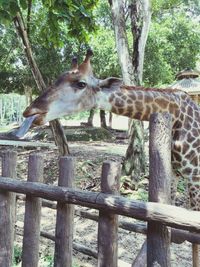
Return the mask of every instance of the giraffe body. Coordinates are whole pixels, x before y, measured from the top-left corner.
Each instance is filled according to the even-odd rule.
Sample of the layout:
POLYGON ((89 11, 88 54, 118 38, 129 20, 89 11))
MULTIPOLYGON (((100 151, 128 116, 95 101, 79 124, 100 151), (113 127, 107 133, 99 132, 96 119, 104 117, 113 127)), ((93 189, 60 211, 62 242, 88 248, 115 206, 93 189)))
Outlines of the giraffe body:
POLYGON ((41 125, 50 120, 66 115, 93 108, 98 108, 110 111, 117 114, 140 120, 148 121, 152 113, 157 112, 168 112, 172 114, 172 166, 175 173, 187 178, 189 181, 188 183, 192 209, 200 210, 200 130, 200 109, 185 92, 179 90, 169 89, 160 89, 136 87, 123 85, 120 79, 112 77, 102 80, 97 79, 93 76, 90 64, 90 55, 88 53, 85 60, 79 67, 74 63, 72 70, 63 74, 55 83, 55 84, 33 102, 24 112, 24 116, 27 117, 37 114, 34 124, 41 125))

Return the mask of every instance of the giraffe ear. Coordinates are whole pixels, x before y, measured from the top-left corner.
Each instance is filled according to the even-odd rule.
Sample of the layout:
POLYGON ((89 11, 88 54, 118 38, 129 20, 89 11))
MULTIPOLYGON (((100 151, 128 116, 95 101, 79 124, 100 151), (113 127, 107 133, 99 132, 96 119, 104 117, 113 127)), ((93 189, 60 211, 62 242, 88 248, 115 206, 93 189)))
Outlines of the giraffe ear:
POLYGON ((103 80, 100 80, 99 85, 101 88, 110 88, 117 87, 121 86, 123 82, 122 79, 114 77, 110 77, 103 80))

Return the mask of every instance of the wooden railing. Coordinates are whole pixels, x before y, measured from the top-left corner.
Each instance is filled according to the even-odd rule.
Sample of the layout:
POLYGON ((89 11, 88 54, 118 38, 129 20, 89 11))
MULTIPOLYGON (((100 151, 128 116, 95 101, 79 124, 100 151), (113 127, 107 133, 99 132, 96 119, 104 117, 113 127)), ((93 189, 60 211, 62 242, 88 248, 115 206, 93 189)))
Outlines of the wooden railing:
MULTIPOLYGON (((85 213, 85 217, 98 221, 98 251, 96 255, 93 250, 93 255, 98 257, 98 267, 117 267, 118 258, 117 253, 118 226, 122 227, 126 225, 127 229, 147 234, 147 241, 142 247, 142 249, 132 266, 143 266, 147 260, 147 266, 154 266, 156 262, 162 266, 170 266, 170 240, 179 243, 186 239, 191 242, 200 243, 200 235, 193 232, 200 233, 200 213, 169 205, 170 188, 171 180, 171 133, 170 118, 168 114, 156 114, 151 118, 150 135, 150 175, 149 198, 151 202, 144 202, 128 199, 119 195, 120 163, 105 161, 102 167, 101 184, 101 192, 93 192, 78 190, 73 187, 74 179, 75 159, 71 157, 61 157, 59 161, 59 177, 58 186, 48 185, 42 183, 43 170, 43 159, 42 155, 37 153, 30 155, 29 159, 28 174, 28 181, 23 181, 16 178, 16 168, 17 156, 15 152, 9 151, 2 154, 2 177, 0 177, 0 258, 1 266, 8 267, 12 266, 12 259, 14 236, 15 214, 16 213, 15 206, 16 193, 22 194, 26 194, 22 258, 22 267, 38 266, 39 244, 39 236, 42 235, 50 238, 55 241, 54 266, 68 267, 72 266, 73 233, 74 209, 76 205, 92 208, 99 210, 99 216, 89 213, 85 213), (57 209, 57 216, 55 230, 55 236, 49 235, 40 231, 40 224, 42 203, 57 209), (136 224, 128 224, 118 221, 118 215, 130 217, 148 222, 148 226, 144 225, 140 227, 136 224), (45 200, 57 201, 57 205, 53 204, 45 200), (172 231, 172 239, 168 227, 173 227, 172 231), (147 259, 146 256, 145 247, 147 247, 147 259)), ((81 214, 81 210, 75 212, 81 214)))

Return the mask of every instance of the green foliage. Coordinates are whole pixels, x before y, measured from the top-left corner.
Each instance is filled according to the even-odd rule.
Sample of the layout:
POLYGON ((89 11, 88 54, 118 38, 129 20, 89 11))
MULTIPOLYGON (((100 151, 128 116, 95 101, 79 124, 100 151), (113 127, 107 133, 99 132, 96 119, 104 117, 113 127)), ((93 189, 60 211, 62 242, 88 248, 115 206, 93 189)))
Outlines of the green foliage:
POLYGON ((45 266, 46 267, 53 267, 54 259, 55 258, 51 255, 44 255, 42 258, 43 262, 45 266))
POLYGON ((20 263, 22 259, 22 249, 19 245, 15 245, 14 248, 14 252, 13 263, 13 267, 20 263))
MULTIPOLYGON (((112 22, 110 8, 107 0, 101 0, 97 1, 93 0, 60 1, 56 0, 33 0, 31 10, 29 28, 29 36, 36 61, 41 71, 47 85, 51 84, 57 77, 61 73, 70 69, 71 60, 74 55, 78 55, 79 62, 81 62, 89 45, 94 51, 94 56, 92 60, 95 75, 100 78, 104 78, 110 76, 121 76, 115 45, 115 39, 112 22)), ((144 83, 148 86, 152 86, 172 83, 177 72, 187 67, 194 68, 199 59, 200 33, 200 28, 197 17, 199 4, 195 6, 195 0, 160 0, 152 0, 153 10, 152 22, 145 53, 144 76, 144 83)), ((18 92, 22 94, 25 86, 30 86, 35 94, 37 91, 36 86, 22 49, 11 20, 18 10, 18 8, 23 15, 26 26, 28 9, 27 4, 28 0, 0 0, 0 39, 0 92, 6 93, 11 92, 18 92), (5 24, 5 21, 10 22, 5 24)), ((130 29, 128 27, 128 35, 131 35, 130 29)))
POLYGON ((91 39, 91 43, 95 54, 93 60, 94 71, 96 76, 98 77, 105 78, 111 76, 120 76, 120 68, 119 66, 117 52, 115 46, 115 41, 114 32, 111 30, 107 29, 106 31, 101 27, 97 33, 97 34, 92 37, 91 39))
POLYGON ((186 16, 186 14, 180 11, 175 14, 167 14, 166 16, 160 17, 153 21, 151 27, 147 43, 145 56, 144 73, 144 82, 149 85, 154 86, 154 85, 169 84, 173 81, 176 73, 187 67, 194 68, 195 67, 200 55, 199 53, 200 39, 200 27, 195 23, 197 22, 191 20, 191 18, 186 16))
MULTIPOLYGON (((57 0, 36 0, 32 1, 31 10, 31 19, 33 15, 34 20, 32 22, 33 29, 36 21, 36 27, 39 27, 41 34, 45 41, 52 42, 56 45, 59 46, 60 35, 62 30, 63 25, 68 28, 68 35, 78 38, 81 40, 86 40, 88 32, 95 30, 94 18, 92 12, 97 2, 98 1, 92 0, 77 0, 73 1, 57 0)), ((17 12, 27 12, 28 4, 27 6, 27 1, 23 0, 15 1, 17 0, 0 0, 0 22, 4 24, 8 24, 16 16, 17 12)))

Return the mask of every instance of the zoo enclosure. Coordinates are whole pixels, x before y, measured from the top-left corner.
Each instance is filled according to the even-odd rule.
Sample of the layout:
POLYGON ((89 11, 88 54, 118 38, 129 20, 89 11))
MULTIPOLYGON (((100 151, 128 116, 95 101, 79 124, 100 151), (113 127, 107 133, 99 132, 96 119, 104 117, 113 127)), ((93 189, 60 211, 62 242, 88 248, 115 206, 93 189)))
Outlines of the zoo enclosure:
MULTIPOLYGON (((92 192, 77 190, 73 188, 74 169, 74 159, 71 157, 62 157, 59 162, 60 169, 58 186, 53 186, 42 184, 43 162, 43 157, 39 154, 30 155, 28 170, 28 181, 24 182, 16 179, 16 163, 17 161, 15 152, 6 152, 2 158, 2 177, 0 177, 0 245, 1 249, 0 256, 1 265, 7 267, 11 267, 14 236, 15 212, 15 205, 16 193, 26 194, 23 247, 22 258, 23 261, 22 266, 38 266, 38 259, 40 228, 41 198, 51 200, 57 201, 57 218, 55 236, 55 245, 54 266, 70 267, 72 263, 73 231, 73 223, 74 205, 78 205, 98 209, 99 211, 98 234, 98 267, 106 266, 113 267, 117 267, 117 242, 118 214, 146 221, 148 222, 147 235, 147 266, 153 266, 156 262, 163 266, 170 266, 170 233, 167 226, 190 231, 200 232, 200 213, 186 210, 182 208, 172 206, 163 203, 169 203, 170 190, 171 164, 171 132, 170 119, 168 114, 157 114, 151 117, 150 132, 150 174, 149 197, 150 202, 146 203, 127 199, 118 195, 120 171, 120 165, 114 162, 106 162, 103 164, 101 181, 101 192, 92 192)), ((187 233, 190 240, 194 240, 198 244, 200 240, 191 234, 187 233)), ((141 258, 131 266, 142 266, 139 262, 141 258)))

